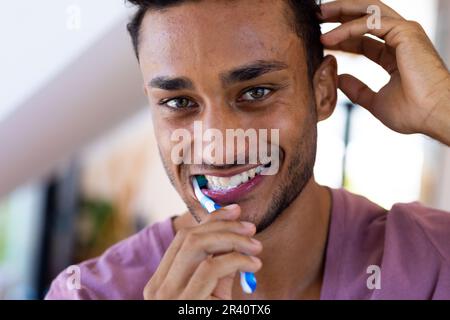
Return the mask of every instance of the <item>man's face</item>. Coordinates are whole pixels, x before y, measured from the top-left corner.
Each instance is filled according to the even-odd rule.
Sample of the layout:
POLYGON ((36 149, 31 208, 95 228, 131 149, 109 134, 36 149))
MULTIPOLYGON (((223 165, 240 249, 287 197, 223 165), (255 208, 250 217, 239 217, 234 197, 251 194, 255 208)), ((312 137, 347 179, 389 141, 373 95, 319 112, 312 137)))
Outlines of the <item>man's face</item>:
MULTIPOLYGON (((254 222, 260 231, 268 226, 276 217, 300 192, 311 177, 315 158, 317 117, 307 67, 306 57, 301 41, 288 24, 284 1, 261 0, 242 0, 238 1, 214 1, 190 2, 161 11, 148 12, 142 24, 139 55, 146 91, 151 107, 155 130, 162 159, 171 181, 194 216, 201 219, 205 213, 195 198, 191 180, 194 175, 207 175, 211 181, 216 177, 229 177, 256 167, 256 165, 215 165, 214 161, 203 158, 205 164, 174 163, 171 156, 174 146, 179 143, 170 139, 174 130, 185 129, 192 133, 189 144, 194 145, 194 121, 201 121, 204 130, 213 128, 222 131, 225 138, 225 129, 267 129, 270 144, 270 129, 279 129, 279 169, 276 175, 259 176, 254 184, 251 179, 237 192, 219 189, 215 201, 221 204, 238 203, 242 208, 241 220, 254 222)), ((224 152, 239 153, 235 148, 224 152)))

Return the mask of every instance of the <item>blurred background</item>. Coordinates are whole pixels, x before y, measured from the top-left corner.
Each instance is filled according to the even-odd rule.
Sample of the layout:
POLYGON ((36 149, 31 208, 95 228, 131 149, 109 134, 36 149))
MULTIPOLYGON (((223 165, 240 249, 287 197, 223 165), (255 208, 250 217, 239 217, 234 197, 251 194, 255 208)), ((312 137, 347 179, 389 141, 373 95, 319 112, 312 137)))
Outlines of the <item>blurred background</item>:
MULTIPOLYGON (((134 9, 120 0, 47 0, 33 1, 2 1, 0 37, 2 44, 0 57, 0 299, 38 299, 44 296, 51 280, 67 266, 98 255, 112 244, 134 233, 150 223, 184 212, 185 206, 169 183, 159 159, 150 115, 142 89, 141 79, 125 26, 134 9)), ((450 211, 450 149, 420 135, 405 136, 392 132, 360 107, 352 105, 341 93, 336 112, 331 118, 319 125, 319 143, 315 174, 320 183, 337 188, 344 187, 368 198, 386 208, 397 202, 420 201, 428 205, 450 211)), ((450 0, 385 0, 407 19, 420 22, 448 64, 450 60, 450 0)), ((377 90, 387 82, 388 76, 382 69, 365 58, 333 52, 337 56, 341 73, 352 73, 377 90)), ((326 25, 324 31, 334 26, 326 25)))

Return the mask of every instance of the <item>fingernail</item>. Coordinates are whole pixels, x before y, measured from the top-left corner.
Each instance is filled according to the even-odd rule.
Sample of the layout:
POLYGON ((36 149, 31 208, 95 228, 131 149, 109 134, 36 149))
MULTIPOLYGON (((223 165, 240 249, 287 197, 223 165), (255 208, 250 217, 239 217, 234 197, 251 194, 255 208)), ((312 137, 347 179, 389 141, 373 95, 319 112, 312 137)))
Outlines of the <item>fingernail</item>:
POLYGON ((251 237, 251 241, 256 245, 262 245, 262 243, 256 239, 252 238, 251 237))
POLYGON ((238 206, 237 204, 230 204, 232 205, 225 206, 223 209, 227 211, 231 211, 229 212, 237 210, 238 206))
POLYGON ((255 225, 253 223, 244 221, 241 221, 241 223, 245 228, 250 230, 253 229, 254 229, 255 225))
POLYGON ((253 261, 257 263, 261 263, 261 260, 259 258, 252 256, 249 257, 253 260, 253 261))

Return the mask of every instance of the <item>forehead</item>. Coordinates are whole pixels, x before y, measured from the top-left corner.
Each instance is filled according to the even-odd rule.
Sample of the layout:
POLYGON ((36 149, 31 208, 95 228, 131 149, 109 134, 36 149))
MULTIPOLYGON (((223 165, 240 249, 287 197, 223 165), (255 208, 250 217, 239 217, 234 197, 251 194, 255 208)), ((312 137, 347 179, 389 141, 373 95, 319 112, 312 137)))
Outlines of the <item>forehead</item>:
POLYGON ((160 73, 177 75, 184 74, 200 73, 205 70, 210 74, 233 68, 237 65, 242 65, 254 60, 274 60, 285 61, 289 66, 289 60, 304 57, 303 49, 300 40, 288 23, 286 3, 282 0, 204 0, 199 2, 189 2, 160 11, 152 10, 147 13, 142 23, 140 41, 140 62, 146 77, 150 72, 153 76, 160 73))

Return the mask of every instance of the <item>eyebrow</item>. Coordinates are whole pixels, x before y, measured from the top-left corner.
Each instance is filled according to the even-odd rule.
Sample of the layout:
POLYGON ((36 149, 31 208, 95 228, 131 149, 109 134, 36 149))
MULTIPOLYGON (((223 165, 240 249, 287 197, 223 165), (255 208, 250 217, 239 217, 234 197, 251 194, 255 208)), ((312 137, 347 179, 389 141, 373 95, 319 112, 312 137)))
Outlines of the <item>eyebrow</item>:
POLYGON ((270 61, 260 60, 236 68, 228 72, 222 74, 221 78, 224 85, 231 85, 239 82, 243 82, 252 80, 261 76, 268 73, 282 70, 288 67, 286 63, 279 61, 274 60, 270 61))
POLYGON ((156 77, 149 82, 149 86, 151 87, 169 91, 186 90, 190 89, 189 90, 194 88, 194 86, 191 80, 187 78, 183 77, 172 78, 168 77, 156 77))
MULTIPOLYGON (((257 60, 257 61, 241 66, 221 74, 220 78, 224 86, 228 86, 240 82, 249 81, 268 73, 282 70, 288 67, 286 63, 280 61, 272 60, 268 61, 264 60, 257 60)), ((186 90, 191 90, 195 87, 193 83, 189 78, 183 77, 175 77, 173 78, 165 76, 161 76, 153 79, 149 82, 149 86, 155 88, 169 91, 186 90)))

